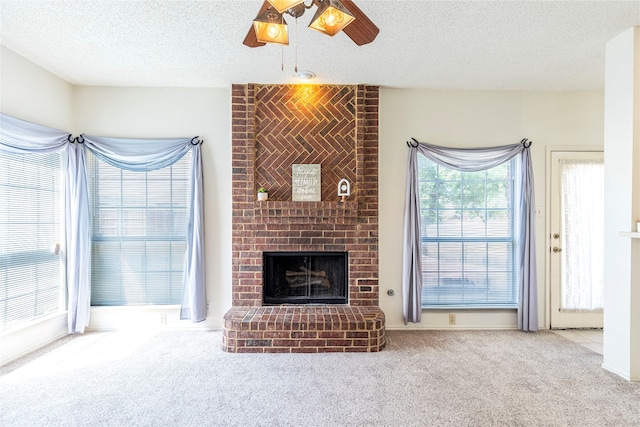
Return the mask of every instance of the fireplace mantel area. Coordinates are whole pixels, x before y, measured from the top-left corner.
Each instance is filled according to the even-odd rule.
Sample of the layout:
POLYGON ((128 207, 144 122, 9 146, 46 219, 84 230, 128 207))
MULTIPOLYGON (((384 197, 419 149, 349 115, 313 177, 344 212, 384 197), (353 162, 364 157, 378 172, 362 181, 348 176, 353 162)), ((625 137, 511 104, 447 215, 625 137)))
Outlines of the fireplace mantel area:
POLYGON ((223 349, 228 352, 272 353, 277 352, 377 352, 385 347, 385 317, 379 306, 378 241, 378 113, 379 87, 364 85, 237 85, 232 86, 232 182, 233 188, 232 307, 224 316, 223 349), (273 302, 279 298, 265 298, 264 259, 279 258, 279 254, 291 255, 300 263, 306 263, 309 253, 319 256, 318 267, 287 264, 276 271, 289 278, 288 285, 300 287, 302 271, 314 277, 309 285, 327 288, 336 285, 331 267, 324 264, 325 255, 341 254, 338 262, 346 265, 346 280, 346 295, 332 304, 326 296, 317 303, 308 298, 291 299, 281 304, 273 302), (292 168, 293 164, 321 166, 321 201, 292 201, 292 168), (345 178, 350 184, 350 195, 345 201, 338 198, 338 183, 345 178), (269 193, 268 201, 257 201, 256 191, 264 186, 269 193))

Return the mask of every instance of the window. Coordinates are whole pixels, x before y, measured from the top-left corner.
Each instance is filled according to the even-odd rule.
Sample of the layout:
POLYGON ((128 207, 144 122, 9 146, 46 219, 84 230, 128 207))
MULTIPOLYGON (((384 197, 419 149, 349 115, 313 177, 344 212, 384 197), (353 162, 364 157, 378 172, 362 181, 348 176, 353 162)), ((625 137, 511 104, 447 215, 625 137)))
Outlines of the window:
POLYGON ((92 306, 148 305, 180 304, 182 299, 184 263, 185 257, 189 190, 189 179, 191 172, 191 151, 170 167, 148 172, 133 172, 120 169, 99 160, 91 154, 87 155, 92 218, 92 306))
POLYGON ((422 293, 422 307, 427 308, 447 307, 478 308, 517 307, 517 243, 515 237, 517 228, 515 207, 517 198, 515 192, 516 161, 512 160, 490 169, 477 172, 459 172, 439 165, 423 156, 418 156, 420 202, 423 282, 422 293))
POLYGON ((58 310, 65 305, 61 304, 62 292, 62 268, 60 258, 56 253, 56 244, 61 242, 63 226, 62 220, 63 198, 63 186, 61 176, 61 157, 59 153, 39 154, 0 154, 0 248, 0 330, 4 330, 58 310))

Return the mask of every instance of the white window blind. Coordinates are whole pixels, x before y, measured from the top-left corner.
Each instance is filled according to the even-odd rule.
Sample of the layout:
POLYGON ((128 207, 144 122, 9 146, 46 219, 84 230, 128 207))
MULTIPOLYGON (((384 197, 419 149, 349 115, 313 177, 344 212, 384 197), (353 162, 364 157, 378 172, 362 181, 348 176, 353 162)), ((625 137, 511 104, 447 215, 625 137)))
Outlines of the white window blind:
POLYGON ((420 204, 422 228, 421 232, 423 276, 422 303, 424 308, 451 307, 474 308, 517 307, 516 267, 517 254, 516 241, 514 173, 515 164, 513 160, 488 170, 476 172, 460 172, 440 166, 423 156, 418 156, 420 204))
POLYGON ((22 323, 56 311, 61 308, 62 282, 60 257, 56 254, 54 249, 57 243, 61 243, 62 233, 63 185, 61 179, 61 157, 59 153, 39 154, 0 154, 0 251, 0 330, 4 330, 22 323))
POLYGON ((90 198, 93 219, 92 228, 92 289, 91 305, 96 306, 149 305, 180 304, 182 299, 189 191, 189 178, 191 171, 191 152, 170 167, 150 172, 133 172, 120 169, 99 160, 92 154, 88 154, 90 198))

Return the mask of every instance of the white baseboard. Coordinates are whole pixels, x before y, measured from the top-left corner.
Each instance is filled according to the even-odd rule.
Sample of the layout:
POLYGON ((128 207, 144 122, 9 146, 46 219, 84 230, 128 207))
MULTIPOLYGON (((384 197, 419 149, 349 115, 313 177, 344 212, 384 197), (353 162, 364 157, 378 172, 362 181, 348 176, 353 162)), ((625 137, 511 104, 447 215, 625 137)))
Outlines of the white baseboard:
POLYGON ((179 318, 180 314, 180 306, 176 305, 166 305, 164 306, 135 306, 91 307, 90 323, 86 331, 107 331, 137 329, 145 329, 198 330, 221 330, 223 326, 222 319, 208 317, 205 321, 194 323, 189 320, 182 320, 179 318))
POLYGON ((640 382, 640 376, 631 376, 627 373, 621 371, 605 364, 604 362, 601 366, 605 370, 617 375, 628 381, 636 382, 640 382))

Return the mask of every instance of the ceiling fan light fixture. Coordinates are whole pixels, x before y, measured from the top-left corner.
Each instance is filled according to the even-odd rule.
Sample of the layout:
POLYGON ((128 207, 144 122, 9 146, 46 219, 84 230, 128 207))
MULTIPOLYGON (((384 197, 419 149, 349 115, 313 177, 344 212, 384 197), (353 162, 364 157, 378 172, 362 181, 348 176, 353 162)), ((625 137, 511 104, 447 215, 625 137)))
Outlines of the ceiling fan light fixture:
POLYGON ((332 36, 343 30, 346 35, 357 45, 361 46, 373 42, 376 38, 380 31, 373 21, 351 0, 310 0, 308 4, 300 0, 264 0, 256 18, 242 42, 245 46, 252 48, 261 47, 268 43, 288 44, 288 38, 286 22, 282 18, 285 13, 296 19, 296 30, 298 18, 302 16, 307 9, 316 8, 313 18, 308 26, 317 31, 332 36), (280 24, 280 26, 271 25, 267 33, 266 28, 266 23, 280 24), (279 9, 289 7, 280 13, 274 6, 275 4, 279 9), (267 19, 270 15, 272 19, 267 19))
POLYGON ((308 27, 311 28, 331 36, 335 35, 350 23, 356 19, 339 0, 321 0, 317 10, 308 27))
POLYGON ((268 8, 265 12, 261 14, 253 21, 253 25, 257 40, 264 43, 275 43, 288 45, 288 28, 286 22, 283 17, 282 13, 278 12, 272 8, 268 8))
POLYGON ((297 72, 296 71, 295 77, 302 81, 307 82, 314 79, 316 75, 313 71, 305 70, 301 70, 297 72))
POLYGON ((280 13, 283 13, 287 10, 295 6, 304 2, 304 0, 268 0, 271 5, 280 13))

